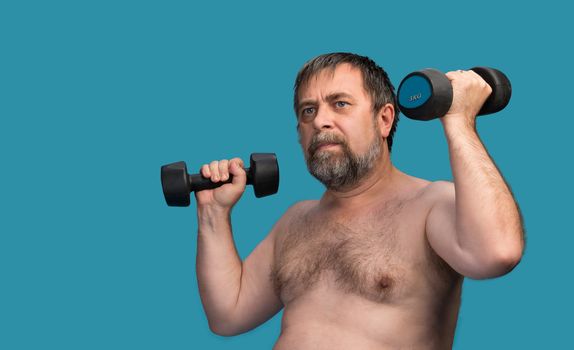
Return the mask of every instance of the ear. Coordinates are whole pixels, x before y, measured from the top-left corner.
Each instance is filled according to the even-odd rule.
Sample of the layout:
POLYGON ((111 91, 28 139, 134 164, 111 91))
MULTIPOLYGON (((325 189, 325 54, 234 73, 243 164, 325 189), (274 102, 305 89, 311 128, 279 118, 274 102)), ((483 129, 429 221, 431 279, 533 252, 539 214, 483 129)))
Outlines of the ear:
POLYGON ((387 103, 379 110, 376 117, 380 134, 383 138, 387 138, 389 134, 395 118, 395 111, 394 107, 391 103, 387 103))

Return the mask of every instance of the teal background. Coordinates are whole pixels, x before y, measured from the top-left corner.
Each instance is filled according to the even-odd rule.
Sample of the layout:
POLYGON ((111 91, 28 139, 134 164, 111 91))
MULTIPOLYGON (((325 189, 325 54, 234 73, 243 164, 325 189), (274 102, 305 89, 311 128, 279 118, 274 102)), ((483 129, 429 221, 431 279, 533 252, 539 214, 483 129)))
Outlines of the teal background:
MULTIPOLYGON (((564 349, 572 344, 572 202, 571 84, 573 55, 571 49, 572 19, 566 2, 551 1, 514 3, 498 1, 464 2, 330 2, 52 1, 1 1, 0 14, 0 349, 270 349, 279 334, 280 314, 251 332, 227 339, 210 333, 199 297, 195 272, 196 228, 195 204, 188 208, 166 207, 159 182, 160 165, 184 159, 193 173, 206 161, 237 156, 247 159, 251 152, 276 152, 280 163, 281 183, 279 195, 256 200, 250 188, 233 211, 234 232, 240 256, 246 257, 290 204, 302 199, 319 197, 323 188, 308 174, 297 141, 292 104, 292 84, 299 67, 309 58, 325 52, 348 51, 370 56, 387 70, 396 87, 409 72, 430 66, 445 71, 483 65, 502 69, 513 82, 513 97, 507 109, 495 115, 478 118, 478 133, 515 193, 525 219, 529 243, 522 263, 510 274, 492 281, 466 281, 454 349, 564 349)), ((433 180, 451 178, 445 139, 440 122, 416 122, 402 117, 397 130, 392 159, 398 168, 415 176, 433 180)))

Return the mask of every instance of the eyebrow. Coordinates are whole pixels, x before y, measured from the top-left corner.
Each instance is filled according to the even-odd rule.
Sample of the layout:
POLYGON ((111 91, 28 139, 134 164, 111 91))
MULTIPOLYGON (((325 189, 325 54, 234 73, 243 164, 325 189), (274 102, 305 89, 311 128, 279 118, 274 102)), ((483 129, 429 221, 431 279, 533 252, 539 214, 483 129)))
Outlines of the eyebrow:
MULTIPOLYGON (((344 98, 345 99, 349 99, 354 100, 353 96, 347 93, 343 92, 333 92, 326 96, 326 101, 331 102, 344 98)), ((311 105, 316 105, 317 101, 313 99, 307 99, 300 102, 299 107, 300 110, 304 107, 311 105)))

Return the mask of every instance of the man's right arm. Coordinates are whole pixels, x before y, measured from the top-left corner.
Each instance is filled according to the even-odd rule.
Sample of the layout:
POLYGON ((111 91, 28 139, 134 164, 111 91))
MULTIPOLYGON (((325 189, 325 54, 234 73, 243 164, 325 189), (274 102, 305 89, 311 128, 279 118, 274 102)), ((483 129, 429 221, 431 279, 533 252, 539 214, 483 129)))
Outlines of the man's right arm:
POLYGON ((240 159, 235 159, 227 163, 226 161, 214 162, 202 168, 202 175, 216 181, 225 181, 229 174, 233 175, 233 182, 216 189, 196 192, 198 207, 198 230, 197 261, 196 265, 199 291, 210 328, 214 333, 227 336, 240 334, 256 327, 277 313, 283 306, 280 300, 275 294, 269 277, 271 270, 277 225, 242 263, 234 243, 230 218, 231 209, 245 189, 245 175, 240 159))

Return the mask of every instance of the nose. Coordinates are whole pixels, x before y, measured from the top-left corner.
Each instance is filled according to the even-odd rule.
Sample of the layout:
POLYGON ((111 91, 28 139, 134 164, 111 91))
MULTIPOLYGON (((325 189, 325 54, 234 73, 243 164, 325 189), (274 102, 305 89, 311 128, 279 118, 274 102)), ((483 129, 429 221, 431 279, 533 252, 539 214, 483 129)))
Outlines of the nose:
POLYGON ((333 114, 325 107, 321 108, 319 108, 315 117, 313 121, 313 125, 316 130, 326 130, 331 129, 334 127, 333 120, 333 114))

